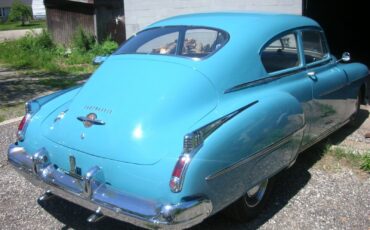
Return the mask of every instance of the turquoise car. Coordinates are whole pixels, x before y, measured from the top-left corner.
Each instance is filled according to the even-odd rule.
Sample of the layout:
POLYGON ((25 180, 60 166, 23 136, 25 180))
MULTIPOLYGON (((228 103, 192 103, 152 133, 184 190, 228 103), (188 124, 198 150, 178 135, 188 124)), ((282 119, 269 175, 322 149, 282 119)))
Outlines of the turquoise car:
POLYGON ((38 199, 45 200, 55 195, 93 211, 88 222, 94 222, 106 216, 146 228, 188 228, 201 222, 206 218, 226 208, 236 219, 245 220, 255 217, 267 201, 276 174, 294 164, 298 154, 355 118, 361 103, 365 102, 367 67, 359 63, 345 63, 351 60, 348 52, 338 59, 331 55, 323 30, 316 22, 306 17, 293 15, 234 13, 206 13, 173 17, 153 24, 130 38, 111 56, 96 60, 102 64, 85 84, 29 101, 26 105, 26 113, 19 126, 17 141, 8 148, 8 161, 32 182, 45 188, 46 193, 38 199))

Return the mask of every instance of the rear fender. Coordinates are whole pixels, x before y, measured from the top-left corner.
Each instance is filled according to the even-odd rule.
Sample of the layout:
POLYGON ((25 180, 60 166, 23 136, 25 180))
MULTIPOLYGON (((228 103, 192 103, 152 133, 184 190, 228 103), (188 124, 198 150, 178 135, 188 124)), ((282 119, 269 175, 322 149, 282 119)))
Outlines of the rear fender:
MULTIPOLYGON (((264 179, 272 176, 282 169, 288 166, 295 159, 302 140, 305 123, 304 114, 299 102, 292 95, 282 92, 280 93, 274 93, 274 96, 264 97, 259 99, 250 97, 249 101, 242 98, 238 99, 232 105, 241 104, 242 99, 247 104, 257 101, 254 105, 248 108, 224 124, 205 140, 201 149, 195 156, 189 167, 184 186, 184 193, 195 193, 186 190, 196 188, 198 193, 206 193, 214 203, 214 211, 220 210, 243 195, 249 189, 264 179), (204 191, 199 191, 200 187, 204 191)), ((221 114, 219 110, 227 106, 220 105, 215 113, 221 114)))

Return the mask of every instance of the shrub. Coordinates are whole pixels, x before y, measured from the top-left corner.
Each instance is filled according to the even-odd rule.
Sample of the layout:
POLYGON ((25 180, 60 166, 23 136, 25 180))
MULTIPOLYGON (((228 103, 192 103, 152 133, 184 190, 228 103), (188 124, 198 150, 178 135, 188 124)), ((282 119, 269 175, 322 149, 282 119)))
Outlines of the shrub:
POLYGON ((20 21, 22 22, 22 26, 25 25, 26 21, 30 21, 30 20, 32 17, 32 9, 31 7, 26 5, 19 0, 14 0, 13 4, 12 4, 8 19, 8 20, 13 21, 20 21))
POLYGON ((46 30, 43 30, 40 34, 30 33, 29 32, 26 36, 19 39, 17 43, 19 44, 21 48, 28 50, 36 51, 40 49, 50 49, 55 48, 55 44, 54 44, 50 35, 46 30))
POLYGON ((101 49, 102 53, 100 54, 112 54, 118 47, 118 43, 114 42, 116 41, 109 40, 104 41, 101 45, 101 49))
POLYGON ((94 36, 94 35, 91 34, 86 32, 80 27, 81 28, 78 28, 73 37, 72 42, 73 47, 77 49, 82 52, 86 52, 94 48, 95 44, 96 44, 96 40, 94 36))

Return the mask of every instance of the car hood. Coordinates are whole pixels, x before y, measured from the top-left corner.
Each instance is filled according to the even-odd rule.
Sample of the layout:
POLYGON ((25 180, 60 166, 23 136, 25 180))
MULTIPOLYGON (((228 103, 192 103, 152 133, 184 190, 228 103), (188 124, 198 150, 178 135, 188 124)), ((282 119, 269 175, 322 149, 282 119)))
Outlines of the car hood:
POLYGON ((111 56, 94 74, 70 103, 66 107, 61 107, 49 115, 42 124, 43 135, 54 142, 67 147, 93 155, 119 161, 138 164, 153 164, 157 162, 168 154, 174 154, 178 156, 182 150, 182 143, 184 135, 188 133, 193 125, 216 107, 218 99, 216 91, 206 77, 192 68, 181 64, 144 58, 131 58, 123 56, 111 56), (101 124, 96 123, 86 128, 77 117, 84 117, 93 112, 101 124))

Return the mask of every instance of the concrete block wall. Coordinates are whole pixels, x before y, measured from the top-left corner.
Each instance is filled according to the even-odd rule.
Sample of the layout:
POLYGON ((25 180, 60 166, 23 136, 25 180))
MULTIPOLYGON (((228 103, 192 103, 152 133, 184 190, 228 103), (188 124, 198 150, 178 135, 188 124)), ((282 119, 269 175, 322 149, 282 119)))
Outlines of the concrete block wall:
POLYGON ((133 34, 144 28, 146 26, 161 19, 176 15, 200 12, 225 11, 241 11, 264 12, 276 12, 281 13, 302 14, 302 0, 226 0, 124 0, 125 14, 126 34, 128 39, 133 34))

